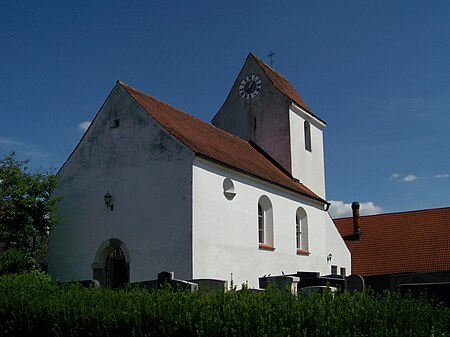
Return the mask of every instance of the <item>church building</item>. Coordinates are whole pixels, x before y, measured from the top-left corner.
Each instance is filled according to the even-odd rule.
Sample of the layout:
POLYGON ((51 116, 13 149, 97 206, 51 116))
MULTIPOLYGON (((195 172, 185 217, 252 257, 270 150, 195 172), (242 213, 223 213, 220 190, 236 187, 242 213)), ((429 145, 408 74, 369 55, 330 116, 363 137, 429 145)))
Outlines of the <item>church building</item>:
POLYGON ((258 288, 258 278, 264 275, 292 274, 298 272, 316 272, 322 275, 335 274, 348 275, 352 272, 350 253, 328 213, 329 204, 326 200, 325 189, 323 138, 324 121, 314 114, 287 80, 254 55, 249 54, 223 105, 209 124, 118 81, 77 146, 58 172, 59 182, 56 194, 62 197, 58 207, 63 220, 49 236, 49 273, 59 281, 96 279, 104 286, 116 287, 126 283, 155 279, 160 271, 174 271, 177 278, 186 280, 205 279, 232 280, 237 285, 247 282, 249 287, 258 288))

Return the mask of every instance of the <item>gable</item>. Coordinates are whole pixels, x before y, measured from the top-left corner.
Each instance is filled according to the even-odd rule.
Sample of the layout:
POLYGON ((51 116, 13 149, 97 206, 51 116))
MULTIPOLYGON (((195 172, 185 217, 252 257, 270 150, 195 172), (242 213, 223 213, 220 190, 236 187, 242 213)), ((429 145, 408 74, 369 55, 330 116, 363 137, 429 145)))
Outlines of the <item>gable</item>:
POLYGON ((112 90, 94 118, 90 126, 83 135, 81 139, 69 157, 57 173, 61 177, 67 173, 73 175, 91 170, 106 173, 117 167, 125 168, 130 167, 135 167, 143 163, 153 161, 178 161, 190 155, 193 157, 192 151, 175 138, 155 121, 149 117, 145 110, 131 98, 127 91, 118 83, 112 90))
MULTIPOLYGON (((262 92, 266 90, 274 91, 277 94, 281 94, 286 100, 283 105, 284 110, 293 103, 302 109, 306 112, 320 121, 324 124, 327 124, 314 114, 301 97, 289 81, 283 76, 277 72, 252 53, 249 53, 243 67, 235 81, 229 94, 224 104, 233 96, 238 96, 239 85, 246 75, 253 73, 256 74, 260 77, 264 77, 262 92)), ((223 119, 221 110, 225 110, 223 105, 218 113, 213 117, 212 124, 227 122, 225 121, 218 121, 223 119)), ((265 105, 271 100, 278 99, 270 94, 270 99, 265 101, 265 105)), ((248 137, 240 135, 242 138, 247 139, 248 137)), ((253 101, 252 105, 256 105, 253 101)))
MULTIPOLYGON (((292 102, 276 88, 269 77, 253 55, 249 54, 228 95, 222 106, 212 120, 212 124, 228 132, 247 140, 258 142, 257 138, 261 132, 268 134, 262 130, 269 128, 273 130, 271 137, 273 143, 279 144, 283 147, 290 147, 284 135, 289 133, 289 124, 286 112, 292 102), (258 76, 261 87, 258 95, 251 99, 242 98, 241 85, 248 76, 258 76)), ((274 158, 285 167, 288 166, 283 163, 284 158, 274 158)))
MULTIPOLYGON (((364 275, 379 275, 412 272, 421 272, 444 271, 450 270, 450 207, 446 208, 423 210, 407 212, 365 216, 360 217, 361 235, 360 240, 350 241, 345 241, 352 255, 352 273, 364 275)), ((353 231, 352 218, 334 219, 336 226, 343 237, 351 235, 353 231)))

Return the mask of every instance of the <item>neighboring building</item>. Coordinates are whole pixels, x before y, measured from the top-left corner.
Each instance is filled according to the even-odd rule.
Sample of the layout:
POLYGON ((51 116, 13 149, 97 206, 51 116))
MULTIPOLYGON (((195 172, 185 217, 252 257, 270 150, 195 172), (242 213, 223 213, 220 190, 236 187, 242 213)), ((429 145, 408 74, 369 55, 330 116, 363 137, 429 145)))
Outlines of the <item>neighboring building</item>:
POLYGON ((187 280, 204 278, 230 280, 239 285, 247 281, 250 287, 258 287, 258 278, 266 274, 296 273, 300 271, 330 274, 332 265, 345 274, 350 274, 350 254, 327 211, 329 204, 325 199, 325 186, 322 131, 326 124, 313 114, 287 80, 250 53, 224 104, 213 120, 214 126, 176 109, 121 82, 117 83, 77 146, 58 173, 59 183, 57 194, 63 197, 58 206, 64 221, 50 234, 49 253, 49 273, 57 279, 66 280, 98 279, 102 285, 115 286, 125 283, 153 279, 163 270, 175 271, 177 278, 187 280))
POLYGON ((343 218, 334 220, 352 255, 352 273, 363 276, 366 283, 376 290, 388 289, 393 290, 402 285, 420 285, 431 284, 450 287, 450 207, 385 214, 363 216, 359 217, 359 205, 355 202, 352 206, 354 212, 353 217, 343 218))

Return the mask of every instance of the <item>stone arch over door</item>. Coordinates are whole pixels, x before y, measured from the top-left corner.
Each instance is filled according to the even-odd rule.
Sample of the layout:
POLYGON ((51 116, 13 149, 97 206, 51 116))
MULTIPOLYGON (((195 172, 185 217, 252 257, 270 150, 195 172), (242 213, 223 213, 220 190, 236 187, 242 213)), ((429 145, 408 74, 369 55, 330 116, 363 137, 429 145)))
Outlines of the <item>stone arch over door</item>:
POLYGON ((125 244, 121 240, 113 238, 103 242, 97 250, 92 266, 93 272, 93 279, 98 281, 102 287, 108 286, 114 288, 129 282, 130 276, 130 257, 129 252, 125 244))

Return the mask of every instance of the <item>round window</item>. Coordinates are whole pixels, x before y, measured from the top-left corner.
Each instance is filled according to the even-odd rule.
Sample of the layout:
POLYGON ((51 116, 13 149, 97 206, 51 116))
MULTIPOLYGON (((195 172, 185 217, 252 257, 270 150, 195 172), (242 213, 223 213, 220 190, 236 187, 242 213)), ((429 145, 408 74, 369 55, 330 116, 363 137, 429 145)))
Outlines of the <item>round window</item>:
POLYGON ((232 200, 235 196, 236 195, 233 181, 231 179, 227 178, 225 178, 223 182, 223 191, 224 195, 228 200, 232 200))

